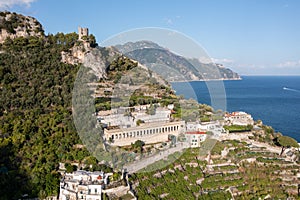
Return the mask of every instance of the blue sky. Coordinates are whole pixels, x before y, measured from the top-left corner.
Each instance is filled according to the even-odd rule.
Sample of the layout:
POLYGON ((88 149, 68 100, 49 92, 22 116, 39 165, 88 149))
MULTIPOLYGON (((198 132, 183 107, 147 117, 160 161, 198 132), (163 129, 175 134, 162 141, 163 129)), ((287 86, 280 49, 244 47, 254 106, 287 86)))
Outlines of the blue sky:
POLYGON ((13 11, 37 18, 43 25, 46 33, 69 32, 75 32, 78 26, 88 27, 100 43, 111 36, 130 29, 148 27, 157 27, 173 29, 183 33, 197 41, 215 61, 223 64, 244 75, 300 75, 300 1, 294 0, 209 0, 205 1, 199 0, 189 0, 185 1, 173 0, 133 0, 123 1, 112 0, 108 1, 56 0, 0 0, 0 9, 13 11))

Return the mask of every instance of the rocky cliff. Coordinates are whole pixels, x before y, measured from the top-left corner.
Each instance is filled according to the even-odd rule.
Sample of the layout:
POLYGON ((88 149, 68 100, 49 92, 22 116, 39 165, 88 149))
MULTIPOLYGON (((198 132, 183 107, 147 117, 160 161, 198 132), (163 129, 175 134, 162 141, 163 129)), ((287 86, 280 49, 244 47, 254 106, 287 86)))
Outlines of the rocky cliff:
POLYGON ((0 12, 0 43, 2 43, 8 38, 15 39, 13 38, 20 37, 40 36, 44 36, 44 31, 41 24, 34 18, 33 17, 25 16, 19 14, 8 12, 0 12))

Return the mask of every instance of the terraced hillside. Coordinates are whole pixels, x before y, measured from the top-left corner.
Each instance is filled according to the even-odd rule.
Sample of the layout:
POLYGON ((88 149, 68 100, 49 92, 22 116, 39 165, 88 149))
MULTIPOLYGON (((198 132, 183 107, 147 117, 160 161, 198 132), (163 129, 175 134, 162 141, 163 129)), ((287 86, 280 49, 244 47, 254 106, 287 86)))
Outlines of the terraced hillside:
POLYGON ((216 144, 207 156, 200 156, 200 152, 204 152, 202 148, 187 149, 182 156, 172 164, 158 171, 133 174, 131 180, 138 197, 145 199, 243 199, 257 199, 260 197, 270 199, 286 199, 290 197, 293 199, 299 199, 298 193, 299 179, 300 172, 299 171, 300 165, 286 157, 279 156, 279 154, 270 152, 265 147, 259 147, 249 143, 236 140, 231 140, 215 141, 211 140, 207 142, 216 142, 216 144))

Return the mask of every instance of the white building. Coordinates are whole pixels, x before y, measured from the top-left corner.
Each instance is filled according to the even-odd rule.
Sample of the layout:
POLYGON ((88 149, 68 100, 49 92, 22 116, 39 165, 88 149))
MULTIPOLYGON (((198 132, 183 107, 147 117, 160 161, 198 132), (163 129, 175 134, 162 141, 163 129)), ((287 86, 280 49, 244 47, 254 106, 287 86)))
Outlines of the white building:
POLYGON ((209 122, 200 122, 202 123, 196 122, 187 122, 186 125, 186 131, 200 131, 205 132, 209 131, 211 132, 221 134, 219 133, 224 133, 225 129, 224 131, 223 127, 219 121, 213 121, 209 122))
POLYGON ((187 122, 186 125, 186 130, 185 135, 186 141, 191 145, 189 146, 193 148, 196 147, 200 147, 202 141, 203 142, 206 138, 206 133, 208 130, 209 126, 207 123, 191 122, 187 122))
POLYGON ((81 199, 86 200, 101 200, 101 197, 102 191, 105 185, 107 185, 108 181, 108 174, 106 174, 102 172, 89 172, 81 170, 79 170, 72 173, 66 173, 60 183, 60 189, 59 200, 77 200, 81 199))
POLYGON ((162 142, 168 141, 168 137, 171 133, 171 135, 177 136, 181 133, 184 133, 185 129, 184 130, 185 122, 183 121, 177 121, 173 122, 165 122, 147 123, 143 124, 143 123, 139 126, 122 129, 119 128, 115 129, 104 129, 104 138, 108 141, 113 141, 110 145, 117 146, 125 146, 135 142, 135 141, 140 140, 144 141, 146 144, 162 142))
POLYGON ((203 141, 205 141, 206 137, 207 137, 206 132, 202 131, 187 131, 185 134, 186 141, 191 145, 189 146, 193 148, 197 147, 201 147, 200 146, 203 141))
POLYGON ((242 125, 244 126, 249 125, 253 125, 254 123, 254 121, 251 115, 245 112, 240 112, 240 111, 238 112, 226 113, 224 118, 227 125, 242 125))

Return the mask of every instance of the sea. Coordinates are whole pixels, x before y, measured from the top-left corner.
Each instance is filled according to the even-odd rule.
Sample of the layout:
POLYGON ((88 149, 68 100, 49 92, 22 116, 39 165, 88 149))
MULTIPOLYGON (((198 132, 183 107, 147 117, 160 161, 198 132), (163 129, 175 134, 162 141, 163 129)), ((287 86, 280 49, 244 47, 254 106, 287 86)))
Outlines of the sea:
POLYGON ((187 99, 191 98, 195 99, 200 103, 204 103, 212 106, 216 109, 221 109, 229 112, 238 111, 243 111, 251 114, 254 120, 262 120, 265 125, 269 125, 273 127, 275 131, 294 138, 300 143, 300 76, 243 76, 241 80, 209 81, 176 82, 172 82, 172 87, 176 92, 177 95, 182 95, 187 99))

